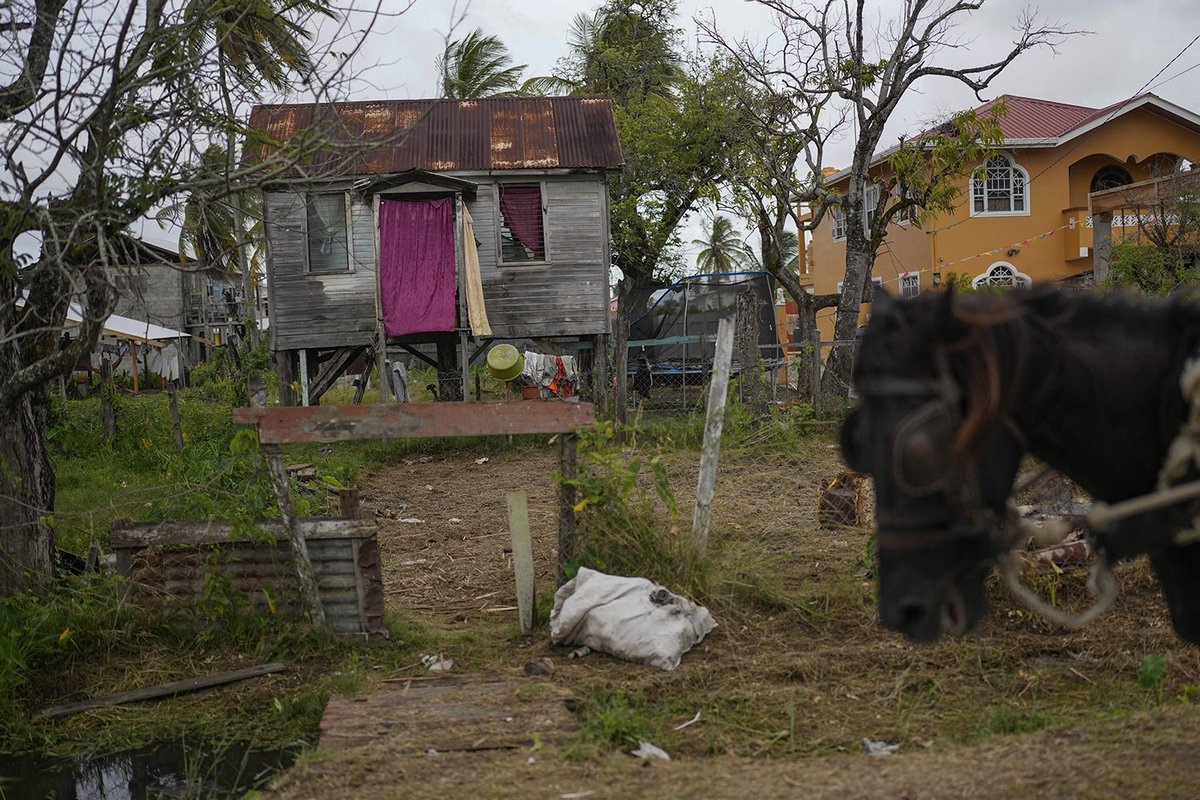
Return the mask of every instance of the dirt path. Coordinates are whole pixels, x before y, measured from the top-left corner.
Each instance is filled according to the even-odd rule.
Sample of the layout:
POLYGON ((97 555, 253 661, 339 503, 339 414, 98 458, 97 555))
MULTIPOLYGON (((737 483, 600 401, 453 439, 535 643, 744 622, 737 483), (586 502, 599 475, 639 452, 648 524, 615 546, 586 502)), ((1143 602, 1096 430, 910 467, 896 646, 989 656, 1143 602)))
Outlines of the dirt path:
MULTIPOLYGON (((1101 625, 1073 635, 1051 630, 1002 598, 981 637, 916 648, 877 627, 865 530, 818 530, 813 509, 819 482, 840 468, 830 439, 815 437, 795 454, 729 453, 723 460, 714 512, 714 547, 722 581, 711 603, 721 626, 669 674, 597 656, 573 662, 544 638, 517 635, 504 494, 528 490, 539 590, 550 589, 554 566, 554 447, 488 455, 467 452, 412 460, 366 477, 362 505, 379 520, 387 602, 398 615, 433 629, 457 676, 509 686, 504 697, 570 696, 600 724, 568 737, 516 737, 499 750, 423 752, 419 720, 379 726, 371 741, 319 752, 287 776, 276 794, 284 798, 405 797, 595 797, 1027 798, 1200 797, 1200 709, 1188 702, 1200 694, 1200 651, 1175 639, 1148 569, 1139 564, 1122 570, 1123 594, 1101 625), (608 725, 623 735, 648 735, 675 759, 649 765, 596 741, 608 725), (1149 690, 1138 683, 1146 657, 1162 658, 1165 677, 1149 690), (550 677, 525 677, 521 665, 541 655, 553 658, 557 671, 550 677), (899 745, 899 755, 874 758, 863 753, 864 737, 899 745), (671 729, 700 710, 702 721, 679 732, 671 729)), ((696 454, 674 453, 669 468, 681 509, 690 507, 696 454)), ((1082 579, 1065 576, 1052 586, 1067 604, 1081 593, 1082 579)), ((406 675, 379 676, 379 691, 395 691, 406 675)))

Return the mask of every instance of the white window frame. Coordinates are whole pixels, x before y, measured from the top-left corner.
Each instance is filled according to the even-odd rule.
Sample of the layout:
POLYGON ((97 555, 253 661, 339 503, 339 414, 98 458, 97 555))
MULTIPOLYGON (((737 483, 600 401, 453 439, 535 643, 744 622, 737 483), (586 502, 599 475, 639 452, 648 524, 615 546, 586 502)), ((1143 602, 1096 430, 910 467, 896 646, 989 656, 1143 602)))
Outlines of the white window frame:
POLYGON ((493 197, 495 229, 496 264, 498 268, 509 270, 525 268, 543 268, 552 265, 552 257, 548 221, 548 197, 546 180, 525 180, 514 179, 493 183, 493 197), (503 185, 524 186, 535 184, 539 186, 542 218, 542 232, 544 256, 543 260, 505 261, 503 257, 503 238, 502 229, 504 221, 499 196, 503 185))
POLYGON ((301 194, 302 206, 304 257, 304 270, 306 274, 319 275, 341 275, 355 272, 355 261, 353 243, 353 200, 349 191, 341 192, 305 192, 301 194), (346 269, 325 269, 314 271, 311 262, 311 250, 309 240, 309 198, 313 196, 332 195, 339 194, 343 197, 346 239, 346 269))
POLYGON ((997 261, 990 265, 987 271, 975 277, 972 281, 972 288, 978 288, 982 286, 1000 286, 1012 288, 1031 288, 1032 280, 1029 275, 1021 272, 1011 263, 1003 261, 997 261))
MULTIPOLYGON (((881 198, 881 188, 879 183, 869 183, 864 187, 863 206, 863 212, 862 216, 864 232, 868 231, 871 222, 872 216, 877 209, 881 198)), ((828 210, 832 217, 831 237, 834 241, 846 239, 846 217, 844 209, 836 205, 831 205, 828 210)))
POLYGON ((920 283, 920 273, 911 271, 900 273, 899 280, 899 296, 904 299, 909 299, 914 298, 919 295, 921 290, 920 283))
POLYGON ((839 206, 831 206, 829 210, 833 221, 831 228, 831 237, 834 241, 846 239, 846 218, 845 213, 839 206))
POLYGON ((971 217, 982 216, 1029 216, 1031 203, 1029 188, 1030 178, 1027 171, 1022 167, 1008 154, 1000 153, 992 156, 972 174, 970 181, 970 213, 971 217), (993 211, 988 209, 988 185, 994 178, 988 173, 993 169, 1000 169, 999 161, 1004 161, 1004 166, 1008 171, 1007 181, 1009 185, 1008 192, 1010 211, 999 210, 993 211), (1019 202, 1024 207, 1020 210, 1012 210, 1019 202), (981 200, 983 204, 983 210, 977 210, 977 204, 981 200))
MULTIPOLYGON (((876 289, 883 287, 883 279, 880 277, 872 277, 872 283, 876 289)), ((837 282, 837 293, 842 293, 844 285, 844 282, 837 282)))

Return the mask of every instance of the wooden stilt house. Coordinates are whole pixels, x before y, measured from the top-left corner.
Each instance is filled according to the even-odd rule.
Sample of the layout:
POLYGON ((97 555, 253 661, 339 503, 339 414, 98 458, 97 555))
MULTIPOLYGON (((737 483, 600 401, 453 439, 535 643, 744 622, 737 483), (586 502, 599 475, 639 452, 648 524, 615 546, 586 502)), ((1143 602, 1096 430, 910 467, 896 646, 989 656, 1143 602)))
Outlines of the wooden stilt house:
POLYGON ((301 403, 314 403, 353 362, 366 355, 381 366, 387 348, 404 348, 437 365, 443 394, 467 399, 466 367, 496 339, 548 339, 562 352, 579 351, 601 375, 606 372, 610 252, 607 175, 623 166, 609 99, 564 97, 396 101, 258 106, 251 111, 250 126, 263 142, 248 150, 248 159, 264 159, 306 136, 309 154, 281 171, 264 190, 270 331, 282 384, 299 383, 301 403))

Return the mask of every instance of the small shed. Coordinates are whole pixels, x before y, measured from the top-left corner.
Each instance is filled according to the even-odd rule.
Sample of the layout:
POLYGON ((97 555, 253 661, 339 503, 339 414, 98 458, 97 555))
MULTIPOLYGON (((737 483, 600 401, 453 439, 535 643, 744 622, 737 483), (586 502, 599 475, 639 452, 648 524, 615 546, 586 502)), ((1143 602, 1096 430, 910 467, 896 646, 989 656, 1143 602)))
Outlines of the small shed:
POLYGON ((437 364, 442 398, 467 396, 466 368, 493 339, 544 340, 559 351, 594 356, 593 370, 606 374, 610 253, 608 175, 623 166, 610 99, 589 97, 393 101, 256 106, 249 125, 265 145, 248 149, 247 159, 261 159, 286 143, 320 141, 298 165, 285 170, 264 189, 270 329, 282 384, 299 378, 302 403, 315 402, 340 374, 367 352, 382 369, 386 347, 401 348, 437 364))

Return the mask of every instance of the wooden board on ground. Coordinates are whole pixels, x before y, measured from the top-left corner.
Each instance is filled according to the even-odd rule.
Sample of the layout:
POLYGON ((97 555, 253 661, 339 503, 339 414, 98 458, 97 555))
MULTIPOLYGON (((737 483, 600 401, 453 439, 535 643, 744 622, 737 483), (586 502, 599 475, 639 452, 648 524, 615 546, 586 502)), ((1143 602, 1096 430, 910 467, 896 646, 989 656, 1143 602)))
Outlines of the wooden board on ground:
POLYGON ((132 690, 109 696, 89 699, 45 709, 38 714, 42 717, 53 718, 68 715, 95 708, 168 697, 199 690, 284 671, 287 667, 281 663, 274 662, 266 664, 177 681, 156 686, 132 690))
POLYGON ((319 751, 335 752, 361 746, 380 744, 391 754, 425 754, 431 750, 442 752, 508 749, 570 740, 579 724, 567 706, 571 693, 547 681, 508 681, 495 679, 442 676, 417 678, 395 684, 395 688, 357 696, 335 696, 329 701, 320 724, 319 751))

